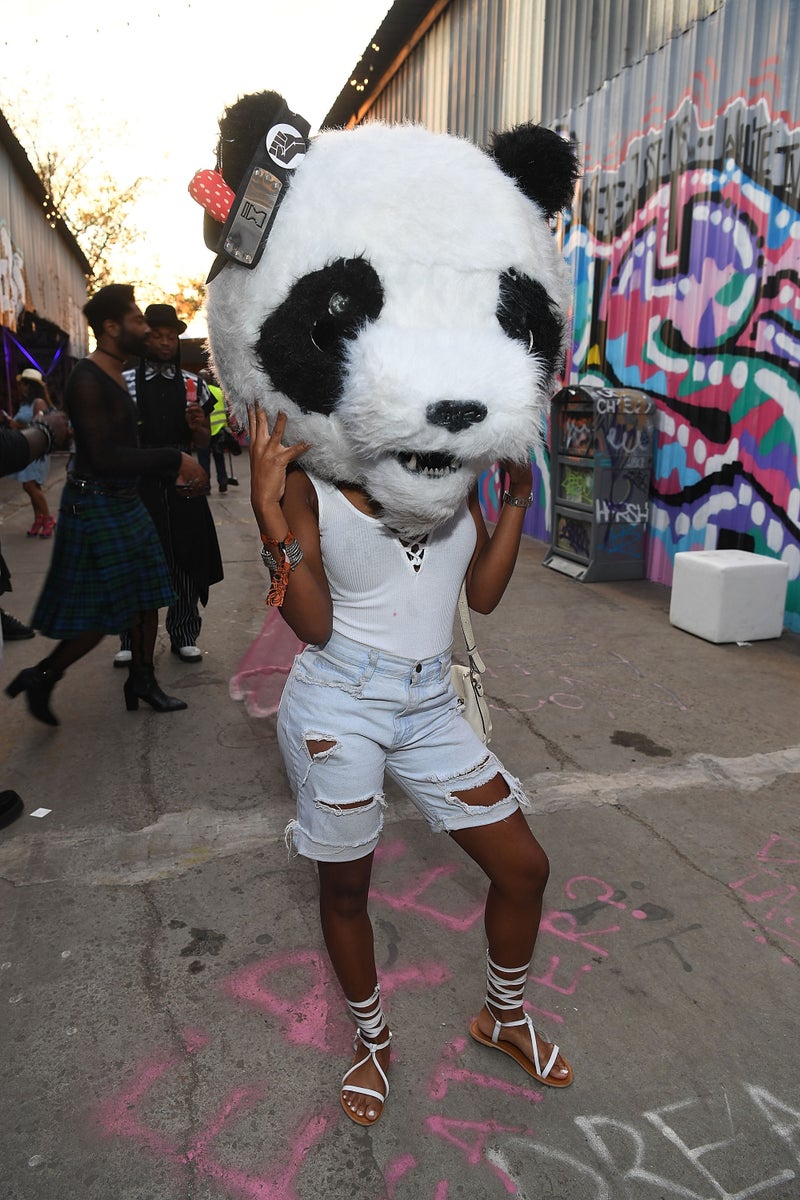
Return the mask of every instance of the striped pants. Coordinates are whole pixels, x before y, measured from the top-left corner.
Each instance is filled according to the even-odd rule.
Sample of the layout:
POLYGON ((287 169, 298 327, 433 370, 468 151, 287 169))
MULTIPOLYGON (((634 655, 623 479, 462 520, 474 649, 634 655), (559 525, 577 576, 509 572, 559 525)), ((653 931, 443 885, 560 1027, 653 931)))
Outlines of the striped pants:
MULTIPOLYGON (((190 576, 167 555, 171 579, 176 593, 176 602, 167 609, 165 625, 171 644, 176 647, 195 645, 199 636, 202 624, 199 608, 199 596, 196 584, 190 576)), ((120 650, 130 650, 130 635, 126 632, 120 636, 120 650)))

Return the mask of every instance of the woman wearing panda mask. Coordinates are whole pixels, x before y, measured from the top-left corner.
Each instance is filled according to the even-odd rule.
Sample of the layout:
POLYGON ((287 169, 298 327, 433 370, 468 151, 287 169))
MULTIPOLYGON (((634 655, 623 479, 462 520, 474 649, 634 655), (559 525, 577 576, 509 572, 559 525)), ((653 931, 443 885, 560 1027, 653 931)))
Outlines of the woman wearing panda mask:
POLYGON ((342 1082, 341 1102, 349 1118, 365 1126, 380 1118, 387 1096, 391 1034, 382 1010, 367 903, 373 858, 382 823, 384 769, 397 781, 435 829, 444 829, 490 879, 484 923, 488 942, 486 1003, 469 1028, 473 1039, 511 1055, 529 1075, 555 1088, 570 1085, 573 1073, 558 1049, 537 1033, 523 1009, 523 994, 540 920, 549 862, 519 807, 527 803, 519 786, 459 715, 449 681, 450 647, 458 592, 465 577, 470 608, 491 613, 501 598, 514 569, 531 488, 530 464, 504 463, 509 490, 493 534, 489 536, 474 487, 459 512, 428 540, 423 553, 430 558, 409 589, 408 563, 386 532, 367 493, 358 488, 323 481, 293 465, 310 448, 308 443, 281 444, 287 419, 280 412, 271 427, 262 408, 250 411, 251 497, 272 579, 272 598, 281 602, 283 617, 307 647, 296 662, 283 695, 278 722, 279 743, 299 808, 288 832, 296 850, 318 862, 322 930, 329 955, 357 1027, 354 1059, 342 1082), (409 654, 399 655, 383 648, 400 609, 409 654), (410 657, 416 646, 425 651, 421 658, 410 657))
POLYGON ((323 936, 357 1029, 354 1058, 342 1081, 341 1102, 351 1120, 369 1126, 381 1116, 387 1097, 391 1034, 383 1014, 367 905, 373 859, 382 829, 386 773, 403 789, 434 831, 447 832, 488 876, 486 1002, 469 1027, 474 1040, 511 1056, 531 1077, 556 1088, 572 1083, 572 1069, 523 1012, 523 995, 540 919, 549 863, 520 809, 528 803, 521 787, 463 718, 449 677, 453 624, 463 581, 470 607, 484 614, 496 608, 512 575, 531 492, 530 449, 541 435, 541 417, 563 361, 573 286, 553 235, 552 220, 570 205, 579 168, 575 146, 548 129, 528 124, 492 136, 488 150, 416 125, 371 122, 315 135, 278 92, 241 96, 220 118, 216 169, 197 172, 189 190, 205 211, 204 238, 217 255, 208 280, 208 331, 215 371, 239 418, 250 415, 251 497, 272 582, 268 597, 306 647, 296 659, 281 699, 276 731, 298 812, 287 828, 287 843, 318 865, 323 936), (499 460, 509 487, 490 538, 477 499, 477 480, 499 460))

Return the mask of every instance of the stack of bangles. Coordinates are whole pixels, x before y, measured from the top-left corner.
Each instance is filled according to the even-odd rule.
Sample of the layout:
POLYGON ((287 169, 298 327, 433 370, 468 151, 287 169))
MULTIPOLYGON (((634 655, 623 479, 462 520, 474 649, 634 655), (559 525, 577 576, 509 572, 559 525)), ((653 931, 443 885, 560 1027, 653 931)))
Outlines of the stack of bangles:
POLYGON ((47 423, 39 418, 35 418, 30 423, 30 428, 35 428, 45 436, 46 440, 46 449, 37 457, 43 457, 52 452, 55 442, 54 434, 47 423))
POLYGON ((299 544, 291 531, 287 531, 282 541, 261 536, 262 545, 261 552, 262 561, 270 573, 271 585, 265 601, 266 605, 272 607, 280 607, 283 602, 290 574, 304 558, 299 544), (280 562, 270 548, 274 547, 280 556, 280 562))

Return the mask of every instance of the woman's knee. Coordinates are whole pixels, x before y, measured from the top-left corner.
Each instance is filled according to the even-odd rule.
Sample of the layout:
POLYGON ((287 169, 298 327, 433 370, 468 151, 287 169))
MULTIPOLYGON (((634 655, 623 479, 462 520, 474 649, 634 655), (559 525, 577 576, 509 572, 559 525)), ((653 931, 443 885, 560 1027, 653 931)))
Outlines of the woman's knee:
POLYGON ((320 885, 320 907, 323 912, 346 919, 353 919, 361 916, 367 911, 371 873, 372 854, 365 858, 352 863, 318 863, 318 870, 320 885))
POLYGON ((503 879, 494 881, 503 889, 526 899, 537 901, 542 898, 548 882, 550 871, 549 859, 541 846, 535 841, 519 848, 508 863, 503 879))

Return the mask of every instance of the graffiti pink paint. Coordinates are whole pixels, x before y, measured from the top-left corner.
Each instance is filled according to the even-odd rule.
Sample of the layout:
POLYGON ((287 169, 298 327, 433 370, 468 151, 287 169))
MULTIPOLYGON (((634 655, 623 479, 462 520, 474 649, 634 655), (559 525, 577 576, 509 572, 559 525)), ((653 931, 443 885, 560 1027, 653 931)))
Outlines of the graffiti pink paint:
POLYGON ((428 1129, 435 1135, 452 1144, 462 1151, 468 1164, 474 1166, 481 1164, 487 1165, 500 1181, 508 1194, 513 1195, 517 1193, 517 1186, 505 1171, 490 1160, 486 1155, 486 1143, 489 1136, 500 1133, 530 1137, 534 1136, 534 1130, 502 1126, 493 1121, 481 1122, 458 1120, 437 1116, 429 1116, 426 1122, 428 1129))
POLYGON ((459 871, 459 866, 450 866, 436 867, 424 873, 422 877, 398 894, 391 893, 375 887, 371 892, 372 899, 381 902, 398 911, 411 912, 429 918, 454 932, 461 933, 471 928, 483 917, 483 902, 460 915, 450 914, 430 905, 420 903, 420 897, 440 881, 453 875, 459 871))
POLYGON ((428 1096, 433 1100, 443 1100, 447 1094, 451 1084, 472 1085, 492 1090, 497 1090, 508 1096, 515 1096, 533 1103, 540 1103, 543 1098, 541 1092, 494 1077, 459 1067, 456 1061, 457 1057, 462 1054, 467 1046, 467 1039, 459 1036, 447 1044, 430 1080, 428 1096))
POLYGON ((188 1056, 204 1048, 209 1042, 205 1036, 192 1031, 184 1036, 184 1053, 169 1054, 163 1060, 146 1063, 128 1087, 101 1105, 97 1115, 99 1129, 107 1136, 128 1137, 163 1160, 175 1166, 190 1165, 201 1175, 215 1181, 232 1196, 244 1200, 299 1200, 294 1181, 308 1153, 320 1140, 333 1119, 330 1115, 312 1116, 294 1135, 284 1162, 275 1173, 259 1176, 225 1164, 215 1159, 211 1145, 232 1119, 255 1108, 263 1099, 267 1090, 263 1085, 241 1086, 233 1090, 190 1142, 187 1150, 181 1150, 175 1142, 144 1122, 140 1115, 140 1106, 158 1081, 171 1073, 179 1071, 188 1056))
MULTIPOLYGON (((789 879, 797 878, 800 861, 800 842, 773 833, 755 856, 757 870, 743 878, 729 884, 749 906, 758 907, 757 920, 743 922, 746 927, 754 930, 755 941, 767 945, 770 936, 800 948, 800 887, 789 879)), ((795 961, 786 955, 782 960, 788 964, 795 961)))
MULTIPOLYGON (((299 950, 276 955, 245 966, 222 982, 221 988, 231 998, 260 1009, 277 1018, 288 1041, 298 1046, 307 1046, 329 1053, 344 1054, 352 1039, 352 1026, 345 1018, 340 989, 332 974, 326 958, 312 950, 299 950)), ((433 962, 383 972, 381 979, 382 994, 386 1000, 399 990, 436 988, 452 977, 449 969, 441 963, 433 962)))

